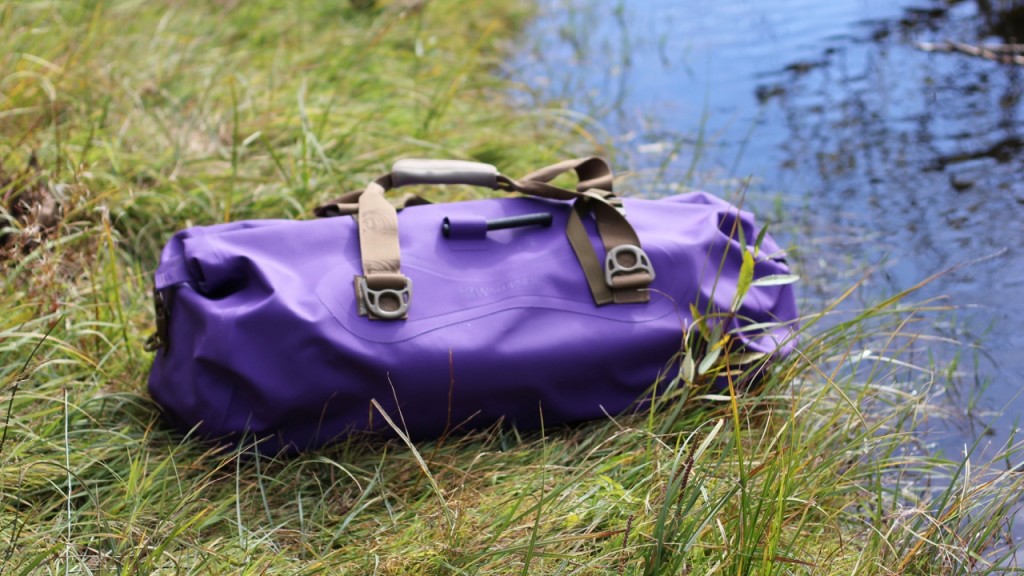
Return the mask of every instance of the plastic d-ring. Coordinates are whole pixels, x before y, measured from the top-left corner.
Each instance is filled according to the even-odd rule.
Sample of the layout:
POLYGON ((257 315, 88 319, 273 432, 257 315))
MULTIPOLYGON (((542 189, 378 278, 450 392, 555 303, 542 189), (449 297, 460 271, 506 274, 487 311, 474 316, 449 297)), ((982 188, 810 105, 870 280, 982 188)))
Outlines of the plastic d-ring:
POLYGON ((646 272, 650 277, 650 281, 654 280, 655 274, 647 254, 638 246, 626 244, 614 247, 607 253, 605 268, 605 283, 610 288, 616 288, 613 284, 613 277, 630 274, 636 272, 646 272), (621 257, 628 254, 632 256, 632 263, 622 263, 621 257))
POLYGON ((361 311, 367 312, 374 317, 383 320, 394 320, 404 318, 408 311, 411 298, 412 280, 405 277, 405 286, 400 289, 372 289, 368 287, 366 277, 358 277, 359 289, 361 297, 360 304, 361 311), (381 306, 382 302, 395 302, 398 307, 388 310, 381 306))

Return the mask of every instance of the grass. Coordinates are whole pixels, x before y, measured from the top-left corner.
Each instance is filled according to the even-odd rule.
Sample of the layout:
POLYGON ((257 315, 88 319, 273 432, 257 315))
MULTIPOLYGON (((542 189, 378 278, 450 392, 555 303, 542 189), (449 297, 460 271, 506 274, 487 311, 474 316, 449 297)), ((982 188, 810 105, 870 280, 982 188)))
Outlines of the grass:
MULTIPOLYGON (((4 197, 41 188, 63 198, 63 222, 47 236, 19 222, 0 294, 0 574, 288 573, 293 574, 948 574, 1019 572, 1013 525, 1024 475, 1004 471, 1022 459, 1019 441, 993 454, 943 458, 920 446, 920 431, 937 417, 928 392, 949 385, 944 367, 907 361, 927 356, 930 320, 947 309, 939 302, 911 303, 912 293, 839 314, 831 306, 806 318, 799 353, 773 367, 759 395, 709 394, 680 383, 648 413, 531 433, 499 428, 427 443, 359 438, 292 458, 272 458, 241 449, 220 451, 169 431, 144 389, 150 355, 142 347, 152 325, 148 280, 165 238, 183 226, 249 218, 306 216, 318 202, 379 174, 400 154, 448 156, 496 163, 513 176, 579 151, 605 153, 572 116, 556 111, 519 111, 506 102, 507 82, 491 73, 531 6, 478 0, 441 0, 358 9, 345 3, 184 1, 0 2, 0 190, 4 197)), ((449 189, 448 198, 475 193, 449 189)))

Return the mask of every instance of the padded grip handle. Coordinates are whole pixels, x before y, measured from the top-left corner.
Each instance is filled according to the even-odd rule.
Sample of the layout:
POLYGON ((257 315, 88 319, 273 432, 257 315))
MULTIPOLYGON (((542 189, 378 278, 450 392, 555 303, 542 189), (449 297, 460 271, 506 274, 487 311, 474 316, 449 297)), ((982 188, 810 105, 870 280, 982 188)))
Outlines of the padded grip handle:
POLYGON ((458 160, 410 159, 398 160, 393 166, 391 173, 391 183, 394 188, 410 185, 427 184, 463 184, 496 189, 498 185, 497 180, 499 173, 495 166, 482 163, 458 160))

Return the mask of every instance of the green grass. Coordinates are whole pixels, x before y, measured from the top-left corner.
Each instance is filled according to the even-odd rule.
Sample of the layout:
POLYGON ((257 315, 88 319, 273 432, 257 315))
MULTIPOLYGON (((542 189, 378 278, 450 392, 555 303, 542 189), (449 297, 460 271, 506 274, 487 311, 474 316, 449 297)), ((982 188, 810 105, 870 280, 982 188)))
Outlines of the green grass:
MULTIPOLYGON (((181 227, 247 218, 306 216, 318 202, 381 174, 398 155, 445 156, 492 162, 513 176, 579 152, 608 154, 585 129, 557 110, 515 110, 504 98, 510 85, 493 71, 532 7, 518 3, 442 0, 356 11, 346 3, 188 2, 0 2, 0 158, 4 198, 42 184, 63 194, 65 215, 58 231, 5 263, 0 306, 0 574, 38 573, 543 574, 951 574, 1012 572, 1018 545, 1010 536, 1023 476, 1002 471, 1023 459, 1019 443, 983 457, 943 459, 920 446, 920 431, 938 416, 928 392, 948 385, 943 366, 907 364, 929 350, 929 325, 945 308, 933 302, 910 303, 913 293, 840 315, 829 308, 806 319, 799 353, 774 367, 758 395, 706 394, 682 381, 648 413, 531 433, 498 428, 432 442, 411 443, 360 438, 294 458, 272 458, 239 451, 218 451, 168 430, 144 389, 150 356, 142 347, 151 327, 149 279, 164 240, 181 227)), ((16 234, 22 243, 35 238, 28 228, 16 234)), ((449 189, 448 199, 476 192, 449 189)))

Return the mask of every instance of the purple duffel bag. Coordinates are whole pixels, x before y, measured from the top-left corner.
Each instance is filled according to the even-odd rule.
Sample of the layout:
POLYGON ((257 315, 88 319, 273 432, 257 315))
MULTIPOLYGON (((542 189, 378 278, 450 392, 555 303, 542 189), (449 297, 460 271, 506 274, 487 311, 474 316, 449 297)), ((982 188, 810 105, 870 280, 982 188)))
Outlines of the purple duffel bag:
POLYGON ((201 437, 229 441, 261 439, 263 449, 295 451, 317 447, 356 431, 394 432, 394 426, 415 439, 488 426, 499 420, 524 428, 600 418, 630 409, 677 361, 694 309, 716 318, 733 351, 779 356, 791 351, 797 313, 792 285, 776 279, 790 273, 777 244, 756 229, 752 216, 704 192, 653 200, 614 197, 608 164, 599 158, 566 161, 513 181, 485 163, 402 159, 389 174, 317 211, 322 218, 307 221, 259 220, 192 228, 176 233, 165 247, 155 277, 158 329, 150 344, 157 351, 149 379, 150 393, 177 426, 201 437), (398 213, 383 193, 408 184, 471 184, 525 195, 443 204, 413 202, 398 213), (559 174, 573 170, 580 180, 575 191, 549 184, 559 174), (754 262, 752 277, 740 278, 744 259, 754 262), (734 310, 738 283, 750 287, 734 310))

